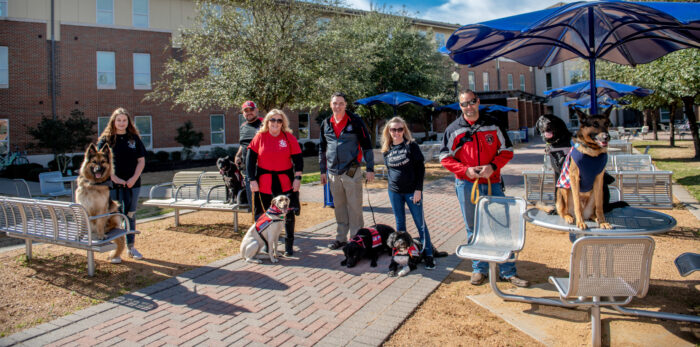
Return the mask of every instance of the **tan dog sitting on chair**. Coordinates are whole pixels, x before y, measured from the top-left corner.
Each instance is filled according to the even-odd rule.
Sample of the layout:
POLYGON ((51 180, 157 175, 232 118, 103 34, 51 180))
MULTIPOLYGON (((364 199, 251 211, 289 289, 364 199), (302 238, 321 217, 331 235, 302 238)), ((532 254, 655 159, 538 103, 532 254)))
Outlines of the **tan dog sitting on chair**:
POLYGON ((278 240, 285 226, 285 216, 289 208, 290 200, 287 196, 279 195, 272 200, 270 208, 248 229, 241 243, 240 250, 241 257, 247 262, 252 263, 261 263, 263 262, 255 257, 267 244, 268 254, 272 263, 278 262, 277 250, 278 240))

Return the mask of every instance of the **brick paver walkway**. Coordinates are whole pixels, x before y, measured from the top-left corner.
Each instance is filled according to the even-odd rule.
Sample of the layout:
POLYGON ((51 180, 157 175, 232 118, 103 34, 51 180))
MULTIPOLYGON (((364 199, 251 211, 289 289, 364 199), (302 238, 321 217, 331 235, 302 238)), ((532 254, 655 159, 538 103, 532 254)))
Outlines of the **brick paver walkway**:
MULTIPOLYGON (((460 261, 454 256, 438 259, 438 269, 428 271, 422 268, 400 279, 387 277, 389 256, 381 256, 377 268, 371 268, 366 260, 351 270, 340 266, 342 251, 330 251, 324 246, 334 239, 335 223, 327 222, 298 233, 295 243, 298 250, 293 258, 285 259, 274 265, 267 260, 262 265, 245 263, 236 255, 169 279, 152 286, 1 339, 0 345, 20 344, 33 346, 40 345, 202 345, 380 345, 399 325, 439 284, 460 261)), ((426 218, 434 243, 438 248, 453 253, 456 246, 464 240, 462 221, 451 180, 444 179, 426 185, 426 218)), ((395 224, 385 190, 373 190, 370 197, 377 223, 395 224)), ((305 199, 314 200, 323 192, 318 187, 310 187, 305 199)), ((365 225, 374 224, 365 193, 365 225)), ((417 236, 415 228, 409 221, 409 231, 417 236)))

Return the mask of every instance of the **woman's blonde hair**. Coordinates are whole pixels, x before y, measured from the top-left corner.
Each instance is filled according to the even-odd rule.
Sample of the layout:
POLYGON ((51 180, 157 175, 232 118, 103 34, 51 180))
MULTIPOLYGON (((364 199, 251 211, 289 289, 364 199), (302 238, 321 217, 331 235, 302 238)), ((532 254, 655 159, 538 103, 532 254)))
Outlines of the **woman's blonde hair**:
POLYGON ((114 145, 117 133, 115 123, 117 116, 121 115, 125 115, 128 119, 128 123, 126 131, 129 138, 131 139, 136 138, 140 138, 140 134, 138 130, 135 126, 131 114, 124 108, 120 107, 115 109, 110 117, 107 125, 104 130, 100 136, 100 139, 105 139, 110 146, 114 145))
POLYGON ((293 133, 289 126, 289 120, 286 114, 282 110, 276 109, 271 109, 265 116, 263 120, 261 128, 258 131, 258 133, 269 132, 269 122, 273 115, 281 115, 283 121, 281 129, 282 132, 293 133))
POLYGON ((385 153, 389 151, 393 141, 390 134, 390 128, 392 123, 398 123, 402 125, 403 129, 403 137, 406 142, 410 142, 414 140, 413 139, 410 131, 407 124, 403 118, 396 116, 389 120, 385 125, 382 132, 382 143, 381 152, 385 153))

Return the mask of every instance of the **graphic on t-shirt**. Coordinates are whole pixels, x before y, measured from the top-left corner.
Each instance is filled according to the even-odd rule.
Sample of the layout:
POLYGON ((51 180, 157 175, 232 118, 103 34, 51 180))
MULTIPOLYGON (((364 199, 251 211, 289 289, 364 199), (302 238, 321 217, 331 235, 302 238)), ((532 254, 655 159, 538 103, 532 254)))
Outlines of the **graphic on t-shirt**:
POLYGON ((284 139, 280 139, 279 144, 280 147, 282 148, 286 148, 287 146, 287 144, 285 140, 284 139))

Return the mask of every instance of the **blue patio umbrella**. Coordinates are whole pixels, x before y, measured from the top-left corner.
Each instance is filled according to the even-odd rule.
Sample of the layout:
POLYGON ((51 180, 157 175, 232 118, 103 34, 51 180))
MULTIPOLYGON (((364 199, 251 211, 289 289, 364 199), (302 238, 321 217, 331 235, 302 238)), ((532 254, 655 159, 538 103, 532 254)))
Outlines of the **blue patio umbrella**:
MULTIPOLYGON (((582 1, 566 4, 562 6, 464 26, 455 31, 447 41, 446 47, 455 62, 471 66, 476 66, 499 57, 505 57, 526 65, 540 67, 553 65, 575 58, 586 59, 589 64, 591 90, 597 90, 596 84, 595 61, 599 58, 620 64, 633 65, 647 63, 673 51, 688 48, 700 48, 700 3, 631 2, 612 0, 602 1, 582 1)), ((591 113, 596 113, 597 94, 593 92, 590 96, 593 105, 591 113)))
MULTIPOLYGON (((609 107, 619 107, 628 103, 623 101, 618 101, 608 98, 602 98, 598 100, 598 109, 606 109, 609 107)), ((590 108, 591 102, 590 98, 582 98, 570 101, 564 103, 565 106, 570 106, 570 107, 586 109, 590 108)))
MULTIPOLYGON (((488 113, 496 111, 507 112, 516 112, 519 110, 504 106, 492 104, 480 104, 479 110, 488 113)), ((440 109, 448 109, 457 111, 461 113, 461 109, 458 103, 451 104, 440 107, 440 109)))
POLYGON ((354 104, 360 104, 368 107, 380 103, 384 103, 392 106, 395 116, 396 114, 397 108, 403 105, 411 103, 423 106, 429 106, 434 105, 433 101, 401 92, 389 92, 357 100, 354 104))
MULTIPOLYGON (((653 93, 653 90, 643 88, 600 79, 595 82, 597 90, 597 96, 601 96, 606 95, 614 99, 620 98, 627 95, 633 95, 641 97, 647 96, 653 93)), ((590 81, 585 81, 563 87, 544 91, 544 96, 555 97, 562 95, 573 98, 578 98, 584 95, 590 95, 590 81)))

